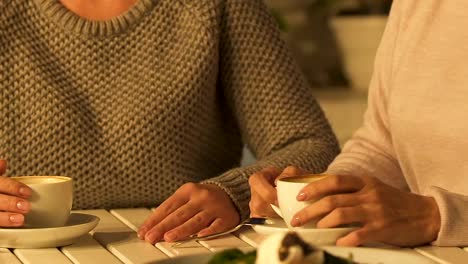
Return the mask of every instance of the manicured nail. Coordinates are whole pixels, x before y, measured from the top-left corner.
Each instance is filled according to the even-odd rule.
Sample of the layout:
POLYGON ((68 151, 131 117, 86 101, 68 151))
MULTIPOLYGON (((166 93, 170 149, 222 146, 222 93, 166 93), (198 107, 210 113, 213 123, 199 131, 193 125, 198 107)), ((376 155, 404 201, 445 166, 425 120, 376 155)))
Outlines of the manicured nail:
POLYGON ((24 211, 29 211, 30 207, 30 206, 29 202, 25 201, 18 201, 16 205, 19 210, 24 211))
POLYGON ((32 193, 31 189, 27 187, 20 187, 19 191, 21 195, 26 196, 30 196, 32 193))
POLYGON ((297 196, 297 200, 300 201, 305 201, 307 198, 307 196, 305 192, 300 192, 297 196))
POLYGON ((156 239, 156 237, 154 233, 147 233, 145 236, 145 240, 150 243, 154 243, 156 239))
POLYGON ((24 221, 24 216, 21 214, 13 214, 15 215, 10 215, 9 219, 11 223, 20 224, 18 223, 23 223, 24 221))
POLYGON ((294 217, 291 222, 291 224, 294 228, 295 227, 301 226, 301 221, 299 217, 294 217))
POLYGON ((143 227, 139 227, 141 228, 139 229, 137 234, 139 239, 145 239, 145 235, 147 231, 148 233, 148 229, 146 227, 142 226, 143 227))
POLYGON ((165 234, 165 236, 166 240, 170 241, 174 241, 177 240, 177 234, 172 232, 169 232, 165 234))

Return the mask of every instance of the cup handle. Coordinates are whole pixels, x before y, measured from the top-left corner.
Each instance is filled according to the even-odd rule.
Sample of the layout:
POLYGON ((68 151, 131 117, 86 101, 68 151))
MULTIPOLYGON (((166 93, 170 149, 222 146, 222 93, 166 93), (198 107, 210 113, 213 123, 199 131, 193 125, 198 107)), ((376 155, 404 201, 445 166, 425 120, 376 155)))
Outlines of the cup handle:
POLYGON ((283 218, 283 216, 279 207, 275 205, 271 204, 270 205, 271 207, 275 212, 277 214, 282 218, 283 218))

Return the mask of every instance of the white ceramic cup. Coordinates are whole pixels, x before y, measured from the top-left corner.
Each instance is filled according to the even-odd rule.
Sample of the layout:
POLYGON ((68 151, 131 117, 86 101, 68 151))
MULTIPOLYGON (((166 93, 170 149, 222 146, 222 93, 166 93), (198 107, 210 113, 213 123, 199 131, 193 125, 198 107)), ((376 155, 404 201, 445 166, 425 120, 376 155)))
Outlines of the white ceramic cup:
POLYGON ((272 205, 271 206, 278 215, 283 218, 287 225, 290 229, 305 228, 316 228, 317 221, 308 222, 308 223, 301 227, 291 227, 291 221, 294 215, 298 212, 314 202, 315 201, 297 201, 297 196, 302 189, 306 186, 311 183, 322 179, 328 176, 323 174, 310 174, 312 175, 297 176, 279 179, 276 184, 279 207, 272 205))
POLYGON ((69 218, 72 207, 73 199, 73 182, 71 178, 62 176, 18 176, 11 178, 28 186, 32 189, 32 195, 29 200, 31 203, 31 210, 25 217, 25 223, 24 227, 31 228, 44 228, 64 226, 69 218))

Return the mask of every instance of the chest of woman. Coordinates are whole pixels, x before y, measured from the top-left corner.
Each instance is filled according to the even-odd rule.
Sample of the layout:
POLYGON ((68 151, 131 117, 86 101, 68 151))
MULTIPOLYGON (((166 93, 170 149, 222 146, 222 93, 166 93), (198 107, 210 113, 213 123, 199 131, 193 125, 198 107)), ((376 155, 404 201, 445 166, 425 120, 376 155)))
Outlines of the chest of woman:
POLYGON ((454 4, 446 3, 438 15, 424 12, 424 8, 419 7, 412 17, 402 22, 402 28, 397 42, 393 64, 393 69, 388 96, 388 106, 389 124, 395 151, 404 172, 412 188, 421 191, 428 186, 435 185, 463 193, 467 193, 468 187, 462 180, 468 176, 468 121, 468 69, 466 62, 468 55, 468 32, 452 26, 456 24, 468 24, 468 15, 460 16, 458 11, 454 8, 454 4))

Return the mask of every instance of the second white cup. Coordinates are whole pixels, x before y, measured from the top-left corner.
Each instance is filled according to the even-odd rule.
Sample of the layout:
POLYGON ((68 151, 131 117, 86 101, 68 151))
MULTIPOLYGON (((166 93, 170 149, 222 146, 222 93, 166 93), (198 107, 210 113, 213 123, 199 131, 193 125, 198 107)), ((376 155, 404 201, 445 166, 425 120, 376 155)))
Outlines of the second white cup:
POLYGON ((68 220, 72 208, 73 198, 73 183, 72 178, 60 176, 19 176, 11 178, 28 186, 33 190, 30 200, 31 204, 31 210, 25 217, 25 223, 24 227, 29 228, 44 228, 64 226, 68 220))

